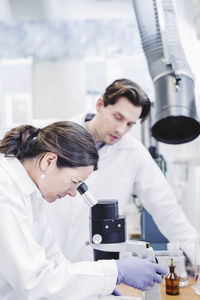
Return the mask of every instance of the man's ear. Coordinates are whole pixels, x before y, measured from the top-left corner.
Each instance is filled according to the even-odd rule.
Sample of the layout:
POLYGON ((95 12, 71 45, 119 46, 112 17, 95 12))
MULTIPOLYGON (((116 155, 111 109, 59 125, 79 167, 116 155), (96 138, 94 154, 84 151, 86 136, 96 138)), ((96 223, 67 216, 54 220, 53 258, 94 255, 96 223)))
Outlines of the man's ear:
POLYGON ((100 98, 97 100, 96 107, 97 112, 99 112, 102 106, 103 108, 104 104, 104 99, 102 98, 100 98))

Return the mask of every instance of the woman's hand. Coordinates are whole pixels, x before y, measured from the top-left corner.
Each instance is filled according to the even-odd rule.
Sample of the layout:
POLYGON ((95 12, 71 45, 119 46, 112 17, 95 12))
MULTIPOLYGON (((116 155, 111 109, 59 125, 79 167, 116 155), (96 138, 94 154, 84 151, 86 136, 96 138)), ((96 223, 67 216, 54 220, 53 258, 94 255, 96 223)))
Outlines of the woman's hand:
POLYGON ((167 271, 162 267, 156 263, 152 263, 149 258, 142 259, 136 258, 126 258, 128 259, 124 259, 116 260, 116 262, 118 270, 118 277, 117 284, 123 283, 130 286, 140 290, 144 291, 148 286, 153 287, 155 282, 160 283, 162 282, 162 279, 161 274, 166 275, 167 271))

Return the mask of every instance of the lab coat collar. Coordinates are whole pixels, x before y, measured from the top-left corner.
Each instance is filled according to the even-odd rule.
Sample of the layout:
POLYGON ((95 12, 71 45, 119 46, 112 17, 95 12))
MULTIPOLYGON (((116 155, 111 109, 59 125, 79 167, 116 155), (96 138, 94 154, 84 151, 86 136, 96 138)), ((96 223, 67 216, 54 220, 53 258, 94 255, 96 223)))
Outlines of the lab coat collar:
POLYGON ((17 158, 13 157, 5 157, 4 155, 0 154, 0 164, 14 181, 19 187, 25 195, 29 195, 35 192, 36 192, 38 198, 43 198, 41 193, 37 187, 31 179, 26 170, 17 158))

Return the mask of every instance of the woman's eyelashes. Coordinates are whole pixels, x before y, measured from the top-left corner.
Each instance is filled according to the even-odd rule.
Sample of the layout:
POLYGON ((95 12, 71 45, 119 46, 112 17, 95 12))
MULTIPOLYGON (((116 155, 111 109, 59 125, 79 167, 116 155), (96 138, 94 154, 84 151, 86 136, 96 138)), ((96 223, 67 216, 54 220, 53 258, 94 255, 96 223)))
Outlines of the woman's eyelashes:
POLYGON ((83 181, 79 180, 73 180, 72 178, 72 182, 75 184, 79 184, 83 181))

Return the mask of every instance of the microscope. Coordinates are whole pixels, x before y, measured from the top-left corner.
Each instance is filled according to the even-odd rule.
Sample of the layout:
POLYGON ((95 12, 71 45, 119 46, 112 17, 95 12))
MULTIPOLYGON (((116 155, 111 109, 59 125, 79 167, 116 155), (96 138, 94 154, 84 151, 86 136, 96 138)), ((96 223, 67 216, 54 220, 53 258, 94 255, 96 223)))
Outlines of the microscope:
MULTIPOLYGON (((119 215, 118 210, 118 200, 101 200, 97 201, 93 195, 88 191, 87 185, 83 182, 78 188, 79 192, 83 198, 90 207, 90 215, 89 219, 90 233, 90 240, 89 245, 93 248, 94 256, 94 260, 96 261, 100 259, 119 259, 120 253, 125 252, 129 252, 132 256, 136 256, 139 258, 150 257, 152 260, 152 262, 156 262, 154 252, 149 243, 141 241, 137 241, 127 240, 126 235, 126 220, 124 215, 119 215)), ((142 300, 161 300, 160 291, 160 284, 155 283, 154 287, 148 287, 142 294, 142 300)), ((129 297, 118 296, 117 300, 118 299, 129 299, 129 297)))

